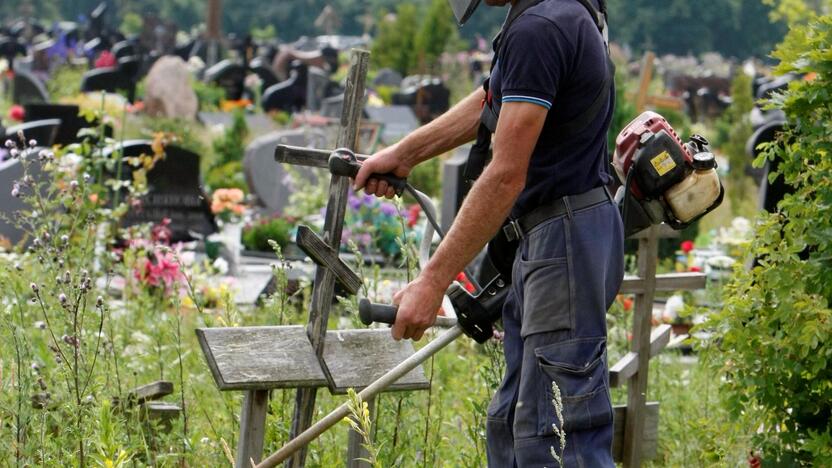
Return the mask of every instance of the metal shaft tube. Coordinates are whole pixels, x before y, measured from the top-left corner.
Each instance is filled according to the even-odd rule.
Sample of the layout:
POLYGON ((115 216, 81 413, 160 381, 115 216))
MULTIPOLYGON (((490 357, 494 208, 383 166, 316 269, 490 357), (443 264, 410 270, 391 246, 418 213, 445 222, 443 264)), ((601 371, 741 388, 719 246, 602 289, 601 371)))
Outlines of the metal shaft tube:
MULTIPOLYGON (((457 325, 442 334, 368 386, 357 394, 363 402, 377 395, 406 374, 462 335, 462 329, 457 325)), ((290 441, 279 450, 257 464, 255 468, 271 468, 286 460, 294 453, 314 440, 326 431, 350 414, 347 403, 344 403, 319 421, 290 441)))

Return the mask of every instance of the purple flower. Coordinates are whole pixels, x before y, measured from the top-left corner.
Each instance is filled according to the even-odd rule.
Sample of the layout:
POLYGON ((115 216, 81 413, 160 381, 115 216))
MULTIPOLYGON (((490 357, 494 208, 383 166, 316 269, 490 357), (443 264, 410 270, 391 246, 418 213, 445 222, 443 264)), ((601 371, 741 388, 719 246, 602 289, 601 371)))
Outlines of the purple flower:
POLYGON ((368 233, 364 233, 359 236, 359 244, 364 245, 370 245, 372 241, 372 236, 368 233))
POLYGON ((398 211, 395 205, 391 203, 385 202, 380 204, 380 209, 383 214, 387 216, 394 216, 398 214, 398 211))
POLYGON ((370 207, 374 206, 374 204, 376 200, 374 196, 368 194, 364 194, 362 198, 362 203, 367 206, 370 207))
POLYGON ((348 204, 350 208, 354 211, 358 211, 361 207, 362 201, 357 197, 351 194, 348 199, 348 204))

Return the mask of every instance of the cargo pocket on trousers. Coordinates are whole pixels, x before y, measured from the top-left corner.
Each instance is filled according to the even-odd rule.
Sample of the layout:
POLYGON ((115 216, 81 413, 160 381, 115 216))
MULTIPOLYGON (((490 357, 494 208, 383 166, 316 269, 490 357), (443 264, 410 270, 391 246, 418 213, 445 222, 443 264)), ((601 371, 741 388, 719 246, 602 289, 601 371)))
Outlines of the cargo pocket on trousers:
POLYGON ((535 352, 542 375, 542 384, 545 388, 539 393, 547 398, 545 402, 539 402, 540 435, 548 435, 553 433, 552 424, 556 423, 566 431, 568 437, 568 432, 594 428, 610 424, 613 418, 613 412, 605 373, 607 372, 605 338, 579 338, 537 348, 535 352), (557 419, 553 402, 554 394, 552 386, 555 381, 561 394, 563 427, 557 419))
POLYGON ((572 297, 568 261, 566 257, 541 260, 520 260, 519 265, 519 272, 522 278, 523 292, 523 298, 521 336, 525 337, 532 334, 562 330, 571 328, 573 320, 572 313, 572 297))

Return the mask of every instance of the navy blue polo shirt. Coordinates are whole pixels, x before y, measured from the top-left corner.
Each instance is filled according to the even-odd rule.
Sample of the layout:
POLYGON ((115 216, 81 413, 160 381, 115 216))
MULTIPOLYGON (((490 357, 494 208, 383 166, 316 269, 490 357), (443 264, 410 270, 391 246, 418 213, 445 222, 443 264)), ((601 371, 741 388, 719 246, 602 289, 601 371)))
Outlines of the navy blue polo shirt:
POLYGON ((576 0, 544 0, 516 18, 505 34, 499 59, 491 74, 490 87, 494 104, 510 102, 529 102, 547 108, 548 112, 542 131, 532 154, 525 187, 512 210, 511 217, 519 217, 538 206, 566 195, 575 195, 609 183, 611 179, 608 171, 607 132, 613 114, 614 93, 610 93, 610 101, 587 127, 575 134, 560 137, 552 131, 560 125, 572 121, 591 105, 600 91, 607 72, 607 56, 603 38, 586 8, 576 0))

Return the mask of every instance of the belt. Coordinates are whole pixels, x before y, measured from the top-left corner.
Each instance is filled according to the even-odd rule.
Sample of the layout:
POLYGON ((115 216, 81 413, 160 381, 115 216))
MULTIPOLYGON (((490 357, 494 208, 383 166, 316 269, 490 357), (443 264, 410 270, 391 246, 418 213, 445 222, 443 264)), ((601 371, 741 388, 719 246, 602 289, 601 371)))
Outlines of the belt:
POLYGON ((571 217, 574 211, 588 208, 608 201, 612 201, 612 197, 606 187, 602 185, 581 194, 561 197, 553 202, 539 207, 515 220, 511 220, 501 229, 509 242, 521 239, 531 230, 540 224, 553 218, 567 214, 571 217))

